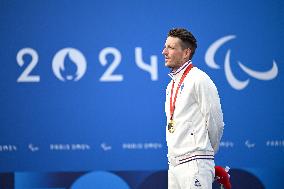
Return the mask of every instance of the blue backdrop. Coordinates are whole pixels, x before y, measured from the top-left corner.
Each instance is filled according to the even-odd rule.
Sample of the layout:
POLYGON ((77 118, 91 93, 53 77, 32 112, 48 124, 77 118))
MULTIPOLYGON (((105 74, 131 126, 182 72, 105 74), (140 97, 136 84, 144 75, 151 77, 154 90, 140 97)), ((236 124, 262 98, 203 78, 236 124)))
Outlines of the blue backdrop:
POLYGON ((282 73, 284 57, 283 53, 284 35, 284 2, 279 0, 269 1, 207 1, 187 0, 169 1, 116 1, 112 0, 100 1, 15 1, 1 0, 0 5, 0 116, 0 162, 1 180, 7 188, 36 187, 66 187, 82 188, 84 183, 104 189, 104 179, 118 188, 148 188, 158 183, 166 183, 167 161, 166 157, 165 128, 166 120, 164 111, 165 89, 170 79, 167 75, 169 71, 164 65, 164 59, 161 53, 163 48, 168 30, 174 27, 185 27, 192 31, 198 41, 198 47, 192 62, 198 67, 208 73, 218 88, 224 114, 225 129, 219 152, 216 158, 216 164, 231 167, 235 187, 243 185, 251 185, 256 181, 260 183, 260 188, 278 188, 283 184, 284 167, 283 163, 284 153, 283 85, 284 80, 282 73))

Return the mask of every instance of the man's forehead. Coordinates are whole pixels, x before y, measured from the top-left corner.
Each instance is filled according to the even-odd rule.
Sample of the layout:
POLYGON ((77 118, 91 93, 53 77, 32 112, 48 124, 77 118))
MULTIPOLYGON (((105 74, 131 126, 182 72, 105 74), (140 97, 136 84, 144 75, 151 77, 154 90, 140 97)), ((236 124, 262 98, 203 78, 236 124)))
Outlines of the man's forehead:
POLYGON ((175 37, 168 36, 170 37, 167 37, 165 44, 168 45, 179 45, 181 41, 179 38, 175 37))

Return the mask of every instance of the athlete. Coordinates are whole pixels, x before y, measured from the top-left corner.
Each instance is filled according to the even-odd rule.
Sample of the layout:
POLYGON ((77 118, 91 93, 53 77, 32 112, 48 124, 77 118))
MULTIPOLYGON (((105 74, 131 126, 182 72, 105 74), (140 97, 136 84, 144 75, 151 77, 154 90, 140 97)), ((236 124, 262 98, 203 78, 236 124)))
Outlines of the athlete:
POLYGON ((197 47, 197 41, 191 32, 183 28, 176 28, 169 31, 162 54, 165 56, 165 66, 172 70, 169 74, 171 80, 166 89, 166 95, 165 110, 167 118, 166 141, 167 139, 169 168, 168 173, 168 189, 190 189, 194 188, 203 189, 211 189, 215 174, 214 171, 214 155, 217 153, 222 135, 224 126, 220 100, 216 86, 206 73, 197 68, 191 61, 197 47))

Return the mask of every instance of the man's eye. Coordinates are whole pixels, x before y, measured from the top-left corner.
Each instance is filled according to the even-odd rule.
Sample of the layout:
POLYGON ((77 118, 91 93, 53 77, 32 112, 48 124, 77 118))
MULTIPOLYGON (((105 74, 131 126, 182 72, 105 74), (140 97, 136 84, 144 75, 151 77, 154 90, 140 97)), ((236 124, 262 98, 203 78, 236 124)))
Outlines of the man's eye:
POLYGON ((170 46, 166 46, 166 47, 163 48, 165 49, 169 49, 174 50, 175 48, 170 46))

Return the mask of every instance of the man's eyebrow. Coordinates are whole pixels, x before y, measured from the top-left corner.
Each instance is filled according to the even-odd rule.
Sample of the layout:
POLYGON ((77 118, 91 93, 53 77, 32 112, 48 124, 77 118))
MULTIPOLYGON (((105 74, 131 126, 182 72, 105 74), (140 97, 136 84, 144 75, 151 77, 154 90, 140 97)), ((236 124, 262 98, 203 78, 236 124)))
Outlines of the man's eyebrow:
POLYGON ((174 47, 170 44, 166 44, 163 46, 168 47, 174 47))

